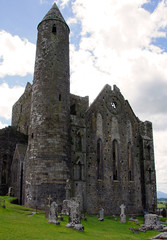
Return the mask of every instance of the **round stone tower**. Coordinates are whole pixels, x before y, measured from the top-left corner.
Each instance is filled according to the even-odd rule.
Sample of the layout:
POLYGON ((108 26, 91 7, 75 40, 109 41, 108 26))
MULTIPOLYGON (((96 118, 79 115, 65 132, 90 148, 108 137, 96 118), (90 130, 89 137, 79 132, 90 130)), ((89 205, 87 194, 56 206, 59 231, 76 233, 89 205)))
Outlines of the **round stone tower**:
POLYGON ((70 115, 69 70, 69 28, 55 3, 38 26, 38 34, 36 56, 35 68, 32 93, 30 125, 29 130, 29 138, 25 164, 25 185, 24 202, 26 206, 43 208, 49 196, 58 203, 65 199, 65 187, 66 181, 69 177, 70 151, 69 131, 70 121, 70 115))

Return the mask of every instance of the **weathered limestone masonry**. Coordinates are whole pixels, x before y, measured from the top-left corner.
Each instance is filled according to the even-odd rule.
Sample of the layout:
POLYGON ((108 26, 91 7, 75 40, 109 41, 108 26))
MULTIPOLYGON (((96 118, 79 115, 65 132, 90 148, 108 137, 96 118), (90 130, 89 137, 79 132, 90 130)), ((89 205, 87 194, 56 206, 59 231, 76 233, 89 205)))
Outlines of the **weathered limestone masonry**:
POLYGON ((38 35, 36 55, 35 69, 32 93, 30 123, 28 147, 26 156, 25 171, 25 206, 36 206, 43 207, 47 197, 50 195, 59 203, 65 199, 65 187, 66 181, 69 177, 70 151, 69 131, 70 117, 69 70, 69 29, 57 7, 55 3, 38 26, 38 35))
POLYGON ((141 126, 145 126, 145 130, 142 134, 152 142, 152 129, 150 128, 147 130, 146 126, 150 124, 140 122, 140 120, 136 117, 129 104, 124 98, 116 86, 115 85, 112 91, 110 86, 107 84, 86 112, 87 156, 87 187, 86 185, 87 193, 87 211, 93 214, 97 213, 99 206, 104 208, 106 214, 119 214, 119 207, 123 202, 126 207, 126 214, 140 214, 143 212, 143 208, 152 211, 156 203, 155 174, 154 162, 153 145, 150 143, 150 155, 147 159, 147 165, 143 157, 143 150, 141 141, 141 126), (150 167, 152 172, 152 177, 148 183, 144 181, 148 179, 149 169, 150 167))
POLYGON ((24 161, 27 148, 27 144, 17 144, 15 150, 13 157, 13 160, 11 166, 11 182, 13 190, 14 196, 17 197, 19 205, 20 204, 22 204, 23 194, 23 187, 24 189, 23 182, 24 165, 24 161))
POLYGON ((27 144, 28 140, 27 136, 17 131, 16 130, 14 127, 6 127, 8 128, 1 129, 0 132, 0 195, 6 195, 8 192, 9 186, 10 188, 12 183, 11 178, 11 174, 17 174, 17 170, 16 172, 11 172, 11 167, 14 153, 16 146, 17 143, 23 144, 27 144))
POLYGON ((87 166, 86 161, 86 130, 85 113, 88 108, 89 104, 89 100, 88 97, 82 97, 76 96, 71 94, 70 102, 70 106, 71 135, 71 164, 72 162, 71 176, 73 183, 71 191, 72 191, 72 195, 77 197, 80 202, 81 211, 86 210, 86 167, 87 166))
MULTIPOLYGON (((69 93, 69 29, 55 3, 38 26, 38 34, 35 69, 33 85, 27 84, 25 92, 13 107, 12 124, 19 131, 28 135, 28 147, 21 145, 16 145, 18 138, 14 141, 16 147, 15 154, 13 149, 8 162, 8 175, 6 175, 0 159, 0 190, 4 181, 4 175, 8 182, 12 177, 12 186, 15 194, 21 203, 23 202, 26 206, 44 208, 48 197, 62 206, 63 200, 74 198, 80 202, 80 211, 97 215, 100 209, 104 209, 105 215, 120 215, 120 206, 125 206, 125 215, 140 215, 145 211, 154 213, 156 205, 156 183, 152 126, 150 122, 142 122, 137 118, 129 104, 117 87, 105 86, 90 106, 88 97, 81 97, 69 93)), ((5 155, 6 150, 2 149, 1 158, 5 155)), ((5 184, 6 188, 11 185, 5 184)))
POLYGON ((30 123, 30 117, 31 103, 31 99, 32 87, 30 83, 27 83, 24 94, 20 97, 20 98, 14 105, 12 111, 12 126, 15 126, 18 131, 23 133, 26 135, 28 135, 28 131, 30 123))

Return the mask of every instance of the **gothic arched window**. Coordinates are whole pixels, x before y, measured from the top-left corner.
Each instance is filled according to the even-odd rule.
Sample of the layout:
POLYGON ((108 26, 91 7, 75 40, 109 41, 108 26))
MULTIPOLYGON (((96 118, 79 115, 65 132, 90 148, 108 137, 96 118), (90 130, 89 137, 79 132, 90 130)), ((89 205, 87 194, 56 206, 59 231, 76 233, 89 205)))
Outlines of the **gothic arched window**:
POLYGON ((80 160, 79 158, 78 160, 74 165, 74 180, 77 180, 78 181, 83 179, 83 172, 82 174, 83 169, 83 165, 81 161, 80 160))
POLYGON ((103 154, 102 143, 101 139, 98 139, 97 144, 97 179, 103 179, 103 154))
POLYGON ((113 143, 113 180, 118 180, 118 144, 117 140, 114 140, 113 143))

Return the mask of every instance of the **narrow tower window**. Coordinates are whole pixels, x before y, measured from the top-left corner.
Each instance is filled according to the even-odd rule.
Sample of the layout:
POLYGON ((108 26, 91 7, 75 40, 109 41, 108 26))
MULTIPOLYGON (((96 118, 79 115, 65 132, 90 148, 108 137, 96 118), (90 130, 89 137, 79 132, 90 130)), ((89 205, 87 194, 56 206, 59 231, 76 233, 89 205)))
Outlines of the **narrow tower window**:
POLYGON ((20 113, 22 113, 22 104, 20 107, 20 113))
POLYGON ((151 184, 152 178, 152 173, 153 171, 150 167, 148 171, 149 175, 149 181, 151 184))
POLYGON ((130 141, 128 144, 128 150, 127 148, 128 152, 128 177, 129 181, 132 181, 133 179, 133 168, 132 164, 133 166, 132 159, 132 147, 130 141))
POLYGON ((80 160, 79 158, 77 162, 76 163, 75 165, 74 163, 74 180, 80 181, 81 179, 82 181, 82 171, 83 165, 80 160))
POLYGON ((118 180, 118 144, 117 140, 114 140, 113 143, 113 180, 118 180))
POLYGON ((52 28, 52 33, 56 34, 57 31, 55 23, 52 28))
POLYGON ((7 184, 7 175, 8 171, 7 166, 7 155, 4 155, 3 158, 2 166, 1 181, 2 184, 7 184))
POLYGON ((103 158, 102 147, 102 143, 101 139, 98 139, 97 144, 97 179, 102 179, 103 177, 103 158))
POLYGON ((78 164, 78 166, 79 170, 78 168, 79 174, 78 173, 79 176, 79 180, 82 180, 82 166, 80 161, 78 164))
POLYGON ((76 151, 81 152, 82 152, 82 136, 80 132, 78 132, 76 138, 76 151))
POLYGON ((61 94, 59 94, 59 101, 61 101, 61 94))
POLYGON ((74 103, 72 106, 71 104, 70 111, 71 116, 72 115, 76 115, 76 105, 74 103))
POLYGON ((151 148, 148 142, 146 149, 146 158, 147 160, 151 160, 151 148))

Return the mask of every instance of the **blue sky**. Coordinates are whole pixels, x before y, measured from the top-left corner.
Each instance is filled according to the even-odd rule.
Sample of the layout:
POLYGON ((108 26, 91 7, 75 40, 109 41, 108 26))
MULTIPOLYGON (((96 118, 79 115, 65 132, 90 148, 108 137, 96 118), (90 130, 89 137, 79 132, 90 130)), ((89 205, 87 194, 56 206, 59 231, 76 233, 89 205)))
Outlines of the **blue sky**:
MULTIPOLYGON (((167 193, 167 152, 166 148, 167 128, 167 67, 167 0, 161 0, 72 0, 57 0, 56 2, 62 13, 70 28, 70 51, 71 73, 71 92, 82 96, 89 95, 91 103, 106 83, 111 85, 116 84, 120 89, 125 98, 128 99, 137 116, 142 120, 148 120, 153 122, 155 154, 157 174, 158 189, 167 193)), ((32 83, 33 77, 35 54, 35 47, 37 35, 37 25, 42 19, 53 4, 54 0, 1 0, 0 3, 0 128, 10 125, 11 119, 11 112, 12 106, 22 94, 25 86, 28 81, 32 83)))

